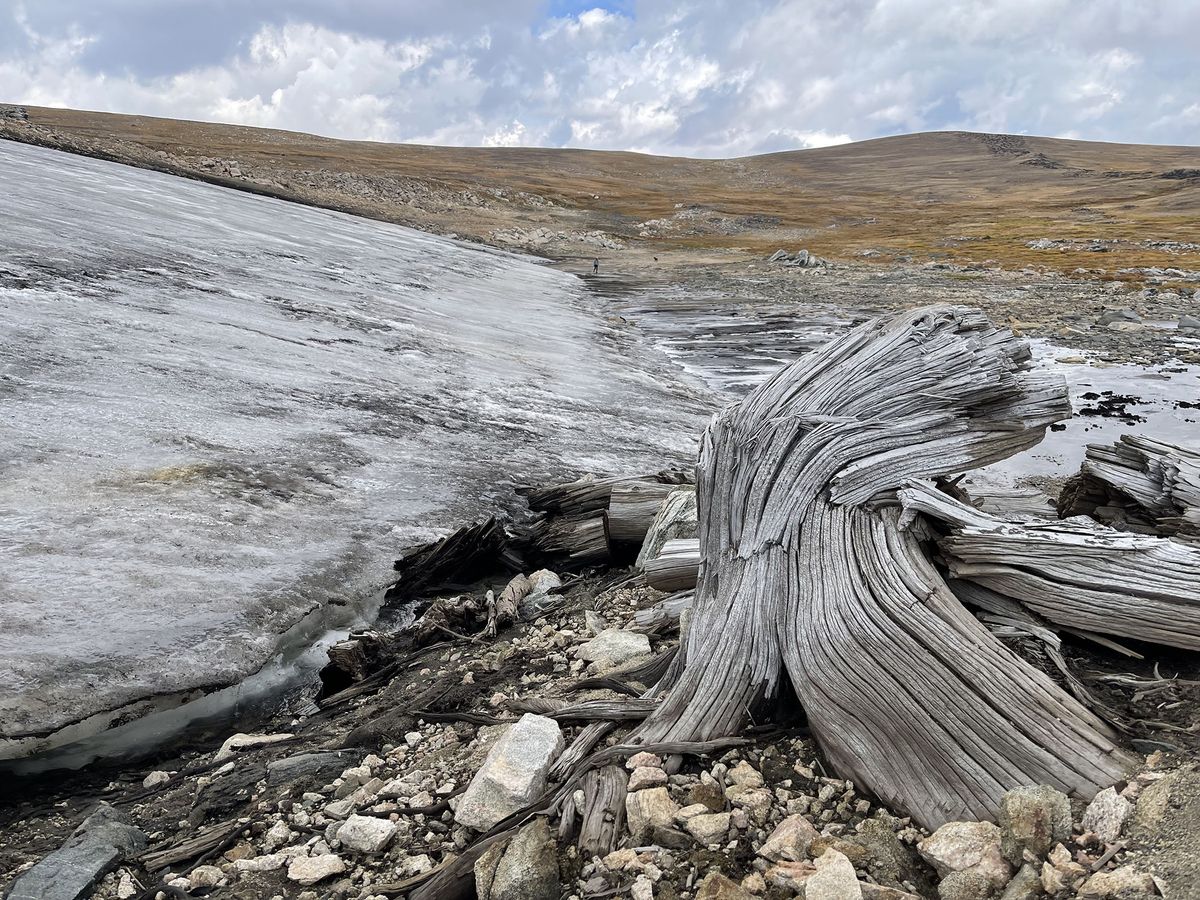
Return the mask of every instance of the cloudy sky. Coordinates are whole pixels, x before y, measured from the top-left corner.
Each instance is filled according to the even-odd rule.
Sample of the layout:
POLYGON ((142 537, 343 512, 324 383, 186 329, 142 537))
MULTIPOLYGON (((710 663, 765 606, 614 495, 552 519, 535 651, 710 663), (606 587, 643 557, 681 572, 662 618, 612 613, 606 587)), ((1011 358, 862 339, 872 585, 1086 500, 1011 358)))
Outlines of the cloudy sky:
POLYGON ((1200 144, 1200 3, 1195 0, 0 0, 0 100, 277 127, 339 137, 443 144, 569 146, 720 157, 829 144, 905 132, 946 129, 1026 133, 1133 142, 1200 144))

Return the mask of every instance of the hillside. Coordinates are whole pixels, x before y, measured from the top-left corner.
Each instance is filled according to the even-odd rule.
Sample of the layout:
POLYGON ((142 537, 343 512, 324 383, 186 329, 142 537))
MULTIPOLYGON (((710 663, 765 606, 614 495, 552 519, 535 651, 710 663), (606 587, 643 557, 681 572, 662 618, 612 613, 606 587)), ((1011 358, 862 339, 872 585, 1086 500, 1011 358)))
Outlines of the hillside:
POLYGON ((0 116, 0 136, 98 156, 501 245, 518 246, 558 259, 638 246, 654 254, 732 250, 734 260, 762 257, 780 247, 802 247, 833 258, 937 260, 1016 267, 1035 265, 1063 271, 1104 268, 1107 278, 1119 267, 1157 266, 1200 270, 1200 148, 1107 144, 1036 137, 940 132, 892 137, 827 148, 729 160, 698 160, 582 150, 505 148, 455 148, 345 141, 283 131, 81 111, 29 107, 27 120, 0 116))

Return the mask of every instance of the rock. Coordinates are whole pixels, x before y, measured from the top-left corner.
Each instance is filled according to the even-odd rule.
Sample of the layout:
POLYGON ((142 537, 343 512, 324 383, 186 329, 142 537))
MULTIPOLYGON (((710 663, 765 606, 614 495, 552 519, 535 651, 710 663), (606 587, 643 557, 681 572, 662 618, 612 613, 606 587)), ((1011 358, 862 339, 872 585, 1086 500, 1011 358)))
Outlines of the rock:
POLYGON ((1180 331, 1187 331, 1200 330, 1200 317, 1184 314, 1179 317, 1177 326, 1180 331))
POLYGON ((545 568, 534 572, 528 578, 530 585, 530 593, 525 596, 527 600, 539 597, 562 585, 561 578, 555 573, 545 568))
POLYGON ((1042 881, 1038 869, 1032 864, 1024 863, 1005 889, 999 900, 1036 900, 1043 895, 1042 881))
POLYGON ((128 823, 123 814, 106 803, 102 803, 76 829, 60 848, 52 852, 16 879, 10 887, 6 900, 72 900, 91 895, 91 889, 103 876, 114 869, 122 860, 143 850, 146 845, 146 834, 128 823))
POLYGON ((1140 316, 1133 310, 1129 308, 1117 308, 1107 310, 1099 317, 1098 324, 1102 326, 1106 326, 1118 322, 1141 323, 1140 316))
POLYGON ((690 786, 687 796, 688 805, 702 804, 714 812, 720 812, 725 810, 725 795, 720 786, 714 782, 701 782, 690 786))
POLYGON ((635 841, 641 840, 658 827, 669 829, 674 822, 676 814, 680 811, 678 805, 670 797, 666 787, 657 787, 626 794, 626 813, 629 830, 635 841))
POLYGON ((904 883, 917 884, 923 880, 924 865, 912 847, 902 843, 897 833, 899 829, 897 821, 892 815, 883 814, 863 821, 853 839, 867 852, 867 864, 878 881, 898 887, 904 883))
POLYGON ((312 857, 298 856, 292 859, 288 865, 287 874, 288 879, 303 885, 312 885, 328 877, 346 872, 346 864, 337 854, 327 853, 312 857))
POLYGON ((1157 892, 1154 879, 1148 874, 1138 872, 1131 866, 1124 866, 1110 871, 1095 873, 1085 882, 1079 893, 1079 898, 1105 898, 1105 900, 1139 900, 1156 896, 1157 892))
POLYGON ((723 842, 728 833, 730 825, 730 813, 706 813, 689 818, 685 824, 686 830, 701 844, 706 846, 723 842))
POLYGON ((1106 326, 1108 330, 1112 331, 1130 333, 1142 331, 1147 327, 1144 324, 1136 322, 1115 321, 1110 323, 1106 326))
POLYGON ((551 765, 563 748, 563 736, 558 723, 546 717, 527 713, 506 731, 492 748, 461 798, 455 814, 457 823, 483 832, 507 816, 535 800, 545 791, 547 774, 551 765))
POLYGON ((594 638, 579 647, 577 653, 578 658, 595 664, 600 671, 607 670, 651 653, 651 648, 648 636, 644 634, 616 629, 606 629, 594 638))
POLYGON ((285 821, 277 821, 265 834, 263 840, 263 846, 268 852, 272 852, 277 849, 288 844, 292 841, 295 834, 285 821))
POLYGON ((481 856, 477 859, 473 869, 477 896, 478 900, 490 900, 492 887, 497 868, 507 845, 507 841, 497 841, 488 847, 481 856))
POLYGON ((830 836, 822 835, 813 841, 809 848, 809 853, 814 859, 819 857, 831 848, 845 855, 855 867, 863 867, 867 864, 868 852, 863 846, 852 841, 836 836, 830 836))
POLYGON ((1111 786, 1099 792, 1087 807, 1082 820, 1083 829, 1094 833, 1103 843, 1113 843, 1119 839, 1125 822, 1133 808, 1131 803, 1125 798, 1119 795, 1111 786))
POLYGON ((730 803, 736 807, 744 809, 757 824, 761 825, 765 824, 773 803, 773 794, 765 788, 749 788, 739 785, 734 785, 727 791, 726 796, 730 803))
POLYGON ((647 876, 643 875, 638 875, 631 887, 630 893, 632 900, 653 900, 654 896, 653 884, 647 876))
POLYGON ((274 734, 270 735, 237 733, 226 739, 214 757, 213 762, 219 763, 234 757, 238 752, 272 744, 291 739, 293 734, 274 734))
POLYGON ((808 880, 816 871, 815 866, 807 862, 781 862, 770 867, 762 874, 769 885, 795 892, 803 890, 808 880))
POLYGON ((592 610, 585 610, 585 628, 588 633, 594 636, 607 629, 608 625, 604 618, 592 610))
POLYGON ((746 788, 761 788, 764 783, 762 776, 757 770, 743 759, 727 772, 727 778, 734 784, 746 788))
POLYGON ((682 486, 669 493, 649 527, 636 561, 636 568, 643 571, 648 561, 657 557, 669 540, 697 538, 698 534, 698 510, 694 486, 682 486))
POLYGON ((625 766, 628 770, 632 771, 640 767, 652 767, 661 769, 663 766, 662 758, 657 755, 643 751, 634 755, 627 760, 625 766))
POLYGON ((816 872, 805 881, 805 900, 862 900, 863 894, 853 865, 845 855, 836 850, 829 849, 815 861, 816 872))
POLYGON ((337 838, 345 848, 363 853, 376 853, 384 849, 392 839, 397 829, 397 825, 389 820, 370 816, 352 815, 337 829, 337 838))
POLYGON ((122 871, 118 883, 116 890, 116 894, 117 900, 129 900, 142 892, 135 885, 131 874, 127 871, 122 871))
POLYGON ((234 868, 238 873, 274 871, 282 867, 288 862, 290 857, 285 852, 280 852, 245 858, 241 858, 234 861, 234 868))
POLYGON ((1064 793, 1050 786, 1020 786, 1009 791, 1001 798, 998 819, 1001 835, 1001 852, 1012 866, 1020 866, 1023 861, 1023 854, 1026 849, 1036 857, 1044 857, 1054 845, 1071 838, 1072 817, 1069 799, 1064 793))
POLYGON ((752 894, 719 872, 713 871, 708 874, 699 885, 694 900, 751 900, 752 894))
POLYGON ((784 819, 774 830, 758 851, 758 855, 773 862, 788 861, 802 861, 806 859, 811 845, 820 835, 816 828, 802 815, 791 815, 784 819))
POLYGON ((163 771, 154 771, 145 777, 142 783, 144 788, 151 789, 161 786, 169 782, 171 778, 170 773, 163 771))
POLYGON ((1004 887, 1011 875, 1011 868, 1001 853, 1001 831, 995 824, 988 822, 952 822, 941 825, 933 835, 918 843, 918 849, 923 858, 932 865, 943 879, 952 872, 972 871, 985 876, 996 887, 1004 887))
POLYGON ((509 842, 497 866, 491 889, 489 900, 559 900, 560 886, 556 846, 546 818, 539 816, 523 827, 509 842))
POLYGON ((652 828, 650 835, 650 842, 667 849, 688 849, 692 847, 692 841, 688 835, 671 827, 659 825, 652 828))
POLYGON ((436 866, 430 855, 422 853, 414 856, 409 856, 404 858, 397 867, 399 873, 405 877, 409 877, 426 873, 430 871, 436 866))
POLYGON ((636 866, 638 862, 637 852, 631 848, 621 848, 610 853, 605 856, 602 861, 605 867, 612 871, 619 871, 632 868, 636 866))
POLYGON ((666 784, 668 780, 666 772, 660 768, 645 766, 639 766, 632 771, 629 780, 627 790, 631 792, 666 784))
POLYGON ((1171 772, 1143 787, 1125 832, 1138 852, 1138 865, 1160 879, 1164 896, 1185 898, 1200 882, 1200 769, 1192 765, 1171 772))
POLYGON ((938 900, 990 900, 995 896, 996 886, 984 875, 976 871, 960 871, 951 873, 938 884, 938 900))
POLYGON ((269 784, 290 783, 309 776, 325 776, 341 770, 352 755, 345 751, 331 751, 327 752, 303 753, 272 761, 267 764, 267 780, 269 784))
POLYGON ((863 900, 922 900, 918 895, 903 890, 866 882, 860 882, 859 886, 862 893, 863 900))
POLYGON ((226 879, 220 868, 210 865, 201 865, 192 870, 188 875, 189 885, 189 890, 200 888, 210 888, 219 886, 226 879))

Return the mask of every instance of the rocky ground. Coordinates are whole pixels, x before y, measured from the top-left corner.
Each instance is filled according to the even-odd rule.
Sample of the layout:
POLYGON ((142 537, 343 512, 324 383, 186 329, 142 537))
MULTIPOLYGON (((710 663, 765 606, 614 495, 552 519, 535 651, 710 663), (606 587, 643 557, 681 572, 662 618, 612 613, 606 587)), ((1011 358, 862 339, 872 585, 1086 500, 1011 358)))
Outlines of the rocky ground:
MULTIPOLYGON (((101 900, 207 896, 244 900, 400 897, 465 851, 493 825, 540 795, 562 749, 588 724, 581 718, 551 718, 566 703, 621 698, 608 687, 635 681, 648 658, 670 652, 678 641, 678 625, 652 612, 664 598, 622 569, 605 568, 524 601, 520 620, 491 639, 426 628, 435 641, 376 660, 376 674, 293 715, 282 713, 253 723, 253 730, 180 748, 119 771, 96 769, 15 787, 18 799, 1 813, 0 880, 16 883, 9 898, 77 896, 55 892, 89 865, 102 876, 94 890, 79 894, 101 900)), ((1085 806, 1045 786, 1016 790, 1007 798, 1000 823, 949 823, 929 835, 831 772, 799 721, 784 714, 724 748, 674 761, 653 754, 617 751, 630 777, 624 822, 616 822, 615 849, 590 856, 573 843, 573 816, 534 817, 505 845, 493 845, 474 866, 474 887, 482 898, 779 898, 897 900, 919 896, 944 900, 1195 897, 1200 826, 1200 772, 1182 756, 1153 751, 1136 777, 1085 806)), ((619 747, 623 728, 609 734, 607 744, 619 747)))

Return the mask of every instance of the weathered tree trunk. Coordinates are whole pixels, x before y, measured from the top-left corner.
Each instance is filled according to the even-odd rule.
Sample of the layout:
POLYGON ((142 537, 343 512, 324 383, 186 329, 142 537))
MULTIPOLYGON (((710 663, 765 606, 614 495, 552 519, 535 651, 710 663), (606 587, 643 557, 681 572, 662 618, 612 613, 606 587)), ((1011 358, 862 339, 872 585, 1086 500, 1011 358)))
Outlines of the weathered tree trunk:
POLYGON ((960 308, 929 308, 866 324, 784 369, 715 419, 703 438, 698 477, 702 557, 693 616, 678 660, 659 686, 671 685, 661 705, 635 733, 642 742, 702 740, 738 732, 755 704, 776 694, 782 678, 789 677, 817 738, 837 769, 929 828, 956 818, 994 818, 1001 795, 1015 785, 1045 782, 1084 797, 1121 778, 1130 764, 1108 727, 1051 680, 1010 652, 960 604, 926 556, 917 534, 900 529, 901 509, 878 503, 909 479, 954 474, 1001 459, 1038 443, 1047 425, 1071 414, 1063 382, 1029 372, 1029 350, 1009 332, 994 329, 979 312, 960 308))
POLYGON ((1089 445, 1080 472, 1067 482, 1060 499, 1059 514, 1063 516, 1087 515, 1120 528, 1150 534, 1174 535, 1200 542, 1200 451, 1134 435, 1125 435, 1112 446, 1089 445))

